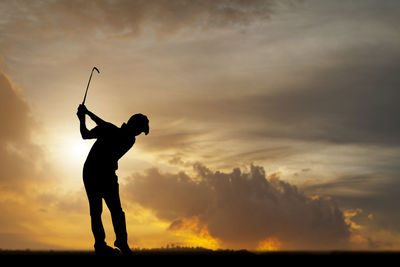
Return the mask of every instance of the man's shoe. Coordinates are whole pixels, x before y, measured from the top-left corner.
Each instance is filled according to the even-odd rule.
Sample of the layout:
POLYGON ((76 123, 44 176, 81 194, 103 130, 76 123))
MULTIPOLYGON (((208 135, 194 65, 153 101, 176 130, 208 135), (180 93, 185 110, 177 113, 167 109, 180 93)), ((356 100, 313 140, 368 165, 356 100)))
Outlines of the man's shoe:
POLYGON ((131 250, 126 242, 125 243, 121 243, 117 241, 115 241, 114 244, 115 247, 119 248, 119 249, 123 255, 132 255, 132 251, 131 250))
POLYGON ((121 252, 118 249, 114 248, 111 247, 104 243, 104 244, 97 245, 96 243, 94 246, 96 255, 117 255, 121 252))

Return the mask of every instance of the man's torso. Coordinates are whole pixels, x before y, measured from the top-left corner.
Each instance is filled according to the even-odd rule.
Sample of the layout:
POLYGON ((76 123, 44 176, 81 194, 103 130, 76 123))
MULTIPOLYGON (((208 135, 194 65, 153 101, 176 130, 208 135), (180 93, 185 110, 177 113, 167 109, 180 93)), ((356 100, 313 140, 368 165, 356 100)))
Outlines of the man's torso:
POLYGON ((105 123, 107 124, 101 126, 97 126, 91 131, 96 131, 97 139, 93 145, 89 153, 85 163, 84 169, 93 171, 106 172, 111 171, 113 172, 118 169, 118 161, 133 145, 136 139, 132 136, 129 136, 121 129, 110 123, 105 123))

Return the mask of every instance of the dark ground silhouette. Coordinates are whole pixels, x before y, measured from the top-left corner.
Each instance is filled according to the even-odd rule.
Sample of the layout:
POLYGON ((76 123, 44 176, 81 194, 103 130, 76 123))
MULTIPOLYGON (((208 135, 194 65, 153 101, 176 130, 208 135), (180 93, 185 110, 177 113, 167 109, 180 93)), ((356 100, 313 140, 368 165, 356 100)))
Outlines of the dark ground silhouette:
POLYGON ((118 248, 124 254, 131 254, 128 244, 125 215, 120 203, 118 178, 115 172, 118 168, 118 160, 135 144, 135 136, 139 136, 142 132, 147 135, 149 131, 149 122, 147 117, 142 114, 135 114, 129 119, 127 123, 123 123, 120 128, 100 118, 88 110, 84 104, 79 105, 77 115, 80 122, 80 131, 83 139, 97 139, 93 145, 88 155, 83 168, 83 179, 90 207, 91 226, 95 241, 94 247, 96 254, 114 254, 119 253, 118 248), (110 211, 116 239, 114 244, 118 249, 108 246, 105 241, 105 233, 101 218, 102 210, 102 199, 104 199, 110 211), (98 125, 89 131, 86 126, 86 114, 98 125))
POLYGON ((364 251, 296 251, 262 252, 253 252, 245 250, 211 250, 200 248, 184 248, 180 249, 134 249, 129 256, 120 255, 106 256, 98 256, 92 251, 41 251, 19 250, 0 250, 0 259, 4 258, 4 262, 9 258, 14 264, 16 260, 20 260, 26 263, 26 259, 32 260, 36 260, 40 263, 54 262, 59 263, 61 258, 63 263, 70 261, 73 263, 87 263, 93 265, 93 263, 110 264, 114 264, 121 261, 131 266, 147 266, 150 264, 161 264, 167 267, 169 264, 187 266, 193 264, 213 264, 221 262, 225 266, 232 264, 232 266, 258 266, 276 264, 280 266, 284 263, 292 263, 295 259, 297 264, 304 262, 309 266, 313 264, 317 266, 323 266, 327 264, 326 260, 329 260, 329 264, 335 263, 340 264, 354 262, 358 264, 365 262, 370 264, 372 260, 376 260, 383 261, 387 260, 391 261, 400 258, 400 252, 390 252, 380 251, 376 252, 364 251), (147 265, 138 265, 142 263, 147 265))

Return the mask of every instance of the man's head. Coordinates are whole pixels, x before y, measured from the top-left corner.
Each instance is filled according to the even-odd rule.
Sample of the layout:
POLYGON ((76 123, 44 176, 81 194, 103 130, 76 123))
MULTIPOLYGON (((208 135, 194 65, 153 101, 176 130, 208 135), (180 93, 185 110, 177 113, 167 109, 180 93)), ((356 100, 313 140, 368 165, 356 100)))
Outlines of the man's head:
POLYGON ((132 116, 131 117, 128 121, 127 123, 127 127, 128 131, 134 134, 135 136, 138 135, 143 132, 147 135, 149 132, 149 122, 148 117, 140 113, 139 113, 132 116))

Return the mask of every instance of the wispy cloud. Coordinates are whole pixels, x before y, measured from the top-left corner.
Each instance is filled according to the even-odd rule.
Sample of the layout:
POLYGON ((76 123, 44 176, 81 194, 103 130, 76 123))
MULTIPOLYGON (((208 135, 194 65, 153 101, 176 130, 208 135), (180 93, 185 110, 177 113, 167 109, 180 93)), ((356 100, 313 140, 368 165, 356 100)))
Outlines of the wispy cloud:
POLYGON ((128 1, 124 0, 110 1, 74 1, 25 1, 11 1, 2 3, 1 10, 5 15, 0 24, 0 28, 7 29, 8 34, 1 37, 7 37, 15 42, 19 39, 28 39, 35 40, 35 33, 41 32, 41 38, 51 39, 58 38, 62 35, 66 37, 76 37, 84 35, 94 38, 111 38, 116 39, 137 37, 145 29, 150 28, 160 36, 167 36, 182 31, 189 32, 199 30, 205 30, 213 28, 223 28, 248 24, 252 22, 267 19, 271 14, 275 5, 275 0, 227 1, 198 0, 190 1, 167 1, 163 0, 147 1, 128 1))

